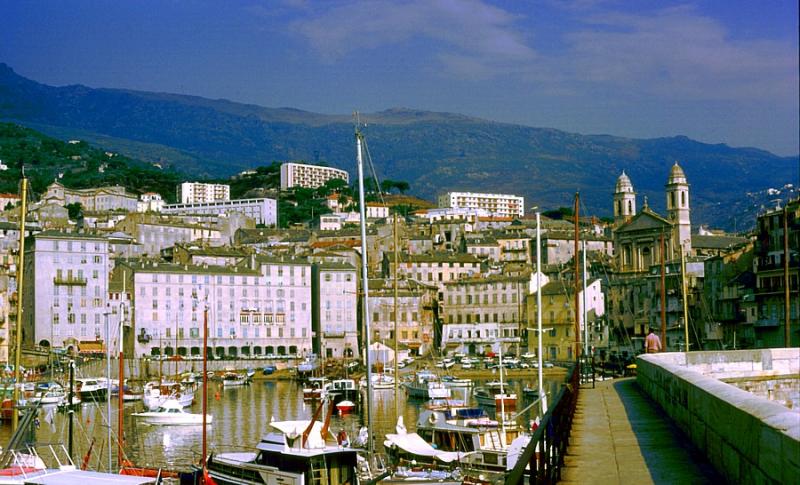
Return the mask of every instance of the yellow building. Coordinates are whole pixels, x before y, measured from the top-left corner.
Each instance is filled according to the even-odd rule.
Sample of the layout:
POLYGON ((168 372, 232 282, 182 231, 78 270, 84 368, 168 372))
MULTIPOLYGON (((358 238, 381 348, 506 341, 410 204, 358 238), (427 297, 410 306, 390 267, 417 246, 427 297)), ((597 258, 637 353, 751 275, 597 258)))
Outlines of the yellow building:
MULTIPOLYGON (((573 360, 575 355, 575 290, 569 281, 552 281, 542 287, 542 322, 543 334, 542 338, 543 352, 543 358, 547 360, 573 360)), ((535 327, 537 310, 536 293, 528 295, 527 301, 528 321, 530 327, 535 327)), ((528 330, 528 341, 529 351, 535 353, 538 345, 536 332, 528 330)))

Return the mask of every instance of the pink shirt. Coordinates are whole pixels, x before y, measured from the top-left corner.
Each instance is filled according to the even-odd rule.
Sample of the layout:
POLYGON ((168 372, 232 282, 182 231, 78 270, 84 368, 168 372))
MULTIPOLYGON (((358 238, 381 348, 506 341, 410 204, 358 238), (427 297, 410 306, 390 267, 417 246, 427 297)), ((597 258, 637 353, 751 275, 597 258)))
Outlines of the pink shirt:
POLYGON ((648 353, 660 352, 662 348, 660 339, 655 333, 651 333, 647 335, 645 345, 647 354, 648 353))

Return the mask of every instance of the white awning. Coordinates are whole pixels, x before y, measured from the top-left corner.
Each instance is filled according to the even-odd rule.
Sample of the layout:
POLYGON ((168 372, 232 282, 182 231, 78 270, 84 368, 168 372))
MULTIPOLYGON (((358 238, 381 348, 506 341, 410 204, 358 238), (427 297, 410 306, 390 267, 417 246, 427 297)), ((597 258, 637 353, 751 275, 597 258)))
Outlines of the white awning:
POLYGON ((460 460, 472 453, 438 451, 416 433, 409 433, 407 434, 386 434, 386 440, 408 453, 419 456, 432 457, 444 463, 449 463, 460 460))

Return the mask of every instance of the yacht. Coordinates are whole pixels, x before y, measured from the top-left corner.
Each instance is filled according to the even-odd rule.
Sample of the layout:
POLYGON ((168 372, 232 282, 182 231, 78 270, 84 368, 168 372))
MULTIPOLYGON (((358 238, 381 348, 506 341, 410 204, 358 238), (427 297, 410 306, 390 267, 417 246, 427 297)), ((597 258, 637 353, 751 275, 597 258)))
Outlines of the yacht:
POLYGON ((35 395, 27 400, 30 403, 39 403, 43 405, 54 404, 59 405, 66 399, 67 395, 62 386, 56 383, 41 383, 37 386, 35 395))
POLYGON ((156 381, 145 384, 143 392, 143 402, 148 409, 155 409, 163 405, 169 399, 176 399, 183 407, 190 406, 194 399, 194 391, 179 383, 173 382, 164 382, 160 383, 156 381))
POLYGON ((222 378, 223 387, 230 387, 243 386, 249 383, 249 381, 246 375, 233 372, 226 372, 222 378))
POLYGON ((101 400, 105 399, 108 391, 109 383, 105 378, 77 378, 75 381, 75 386, 76 392, 82 400, 101 400))
MULTIPOLYGON (((150 425, 203 425, 203 415, 185 412, 182 405, 176 399, 168 399, 158 410, 132 414, 143 424, 150 425)), ((206 415, 206 424, 210 425, 213 419, 212 415, 206 415)))
POLYGON ((530 439, 522 428, 510 420, 503 422, 492 419, 480 408, 455 407, 448 409, 428 409, 421 411, 416 424, 416 433, 387 434, 384 444, 387 453, 395 463, 414 460, 418 463, 441 466, 454 457, 467 469, 488 471, 501 473, 510 468, 508 461, 508 447, 517 439, 530 439))
MULTIPOLYGON (((372 380, 371 389, 374 390, 393 389, 395 384, 395 378, 389 375, 385 374, 372 374, 372 380)), ((362 377, 359 384, 362 389, 368 389, 366 377, 362 377)))
POLYGON ((450 389, 443 384, 437 375, 429 371, 419 371, 415 376, 413 381, 404 383, 408 396, 411 398, 426 400, 437 399, 446 399, 450 397, 450 389))
POLYGON ((472 392, 475 399, 480 405, 490 407, 496 407, 499 411, 502 407, 506 413, 512 412, 516 410, 517 395, 513 393, 500 393, 499 390, 483 387, 478 387, 472 392))
POLYGON ((357 450, 339 444, 326 425, 318 421, 299 420, 295 421, 274 421, 270 423, 271 431, 256 445, 255 450, 239 451, 211 454, 206 461, 209 475, 218 485, 261 485, 282 483, 328 485, 357 484, 358 459, 357 450))

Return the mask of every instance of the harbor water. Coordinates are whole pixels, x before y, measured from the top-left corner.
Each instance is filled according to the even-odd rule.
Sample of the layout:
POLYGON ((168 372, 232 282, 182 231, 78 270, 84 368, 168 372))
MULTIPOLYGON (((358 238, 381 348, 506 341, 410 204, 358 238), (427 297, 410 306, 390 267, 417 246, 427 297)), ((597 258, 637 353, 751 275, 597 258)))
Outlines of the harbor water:
MULTIPOLYGON (((301 383, 293 381, 256 381, 249 385, 240 387, 223 387, 221 383, 211 381, 209 385, 208 400, 208 411, 213 417, 213 424, 208 427, 208 451, 251 450, 268 430, 270 421, 311 419, 318 404, 303 400, 301 383)), ((126 458, 137 465, 169 468, 186 467, 201 460, 202 426, 149 426, 139 423, 131 415, 144 409, 141 401, 124 403, 124 451, 126 458)), ((88 457, 89 469, 107 471, 109 449, 107 437, 106 401, 84 403, 74 413, 73 458, 78 467, 88 457)), ((386 433, 393 433, 396 425, 394 389, 373 390, 375 452, 383 453, 383 438, 386 433)), ((39 412, 36 436, 38 443, 54 443, 67 445, 69 415, 52 407, 43 407, 39 412)), ((335 434, 343 429, 353 441, 364 424, 364 412, 332 417, 330 429, 335 434)), ((415 400, 408 400, 401 386, 399 394, 399 410, 409 431, 413 431, 419 411, 425 403, 415 400)), ((524 385, 535 385, 535 375, 532 371, 530 378, 510 380, 508 392, 517 392, 518 398, 517 411, 527 407, 531 402, 522 395, 524 385)), ((112 397, 112 442, 111 449, 113 468, 117 468, 117 398, 112 397)), ((560 376, 546 378, 545 385, 549 396, 554 396, 562 382, 560 376)), ((470 390, 454 389, 453 399, 465 399, 474 404, 470 390)), ((11 434, 10 423, 4 422, 0 427, 0 440, 6 444, 11 434)), ((190 412, 201 413, 202 390, 198 389, 190 412)), ((518 418, 520 423, 526 425, 534 418, 537 405, 518 418)), ((487 408, 488 414, 493 415, 495 410, 487 408)))

